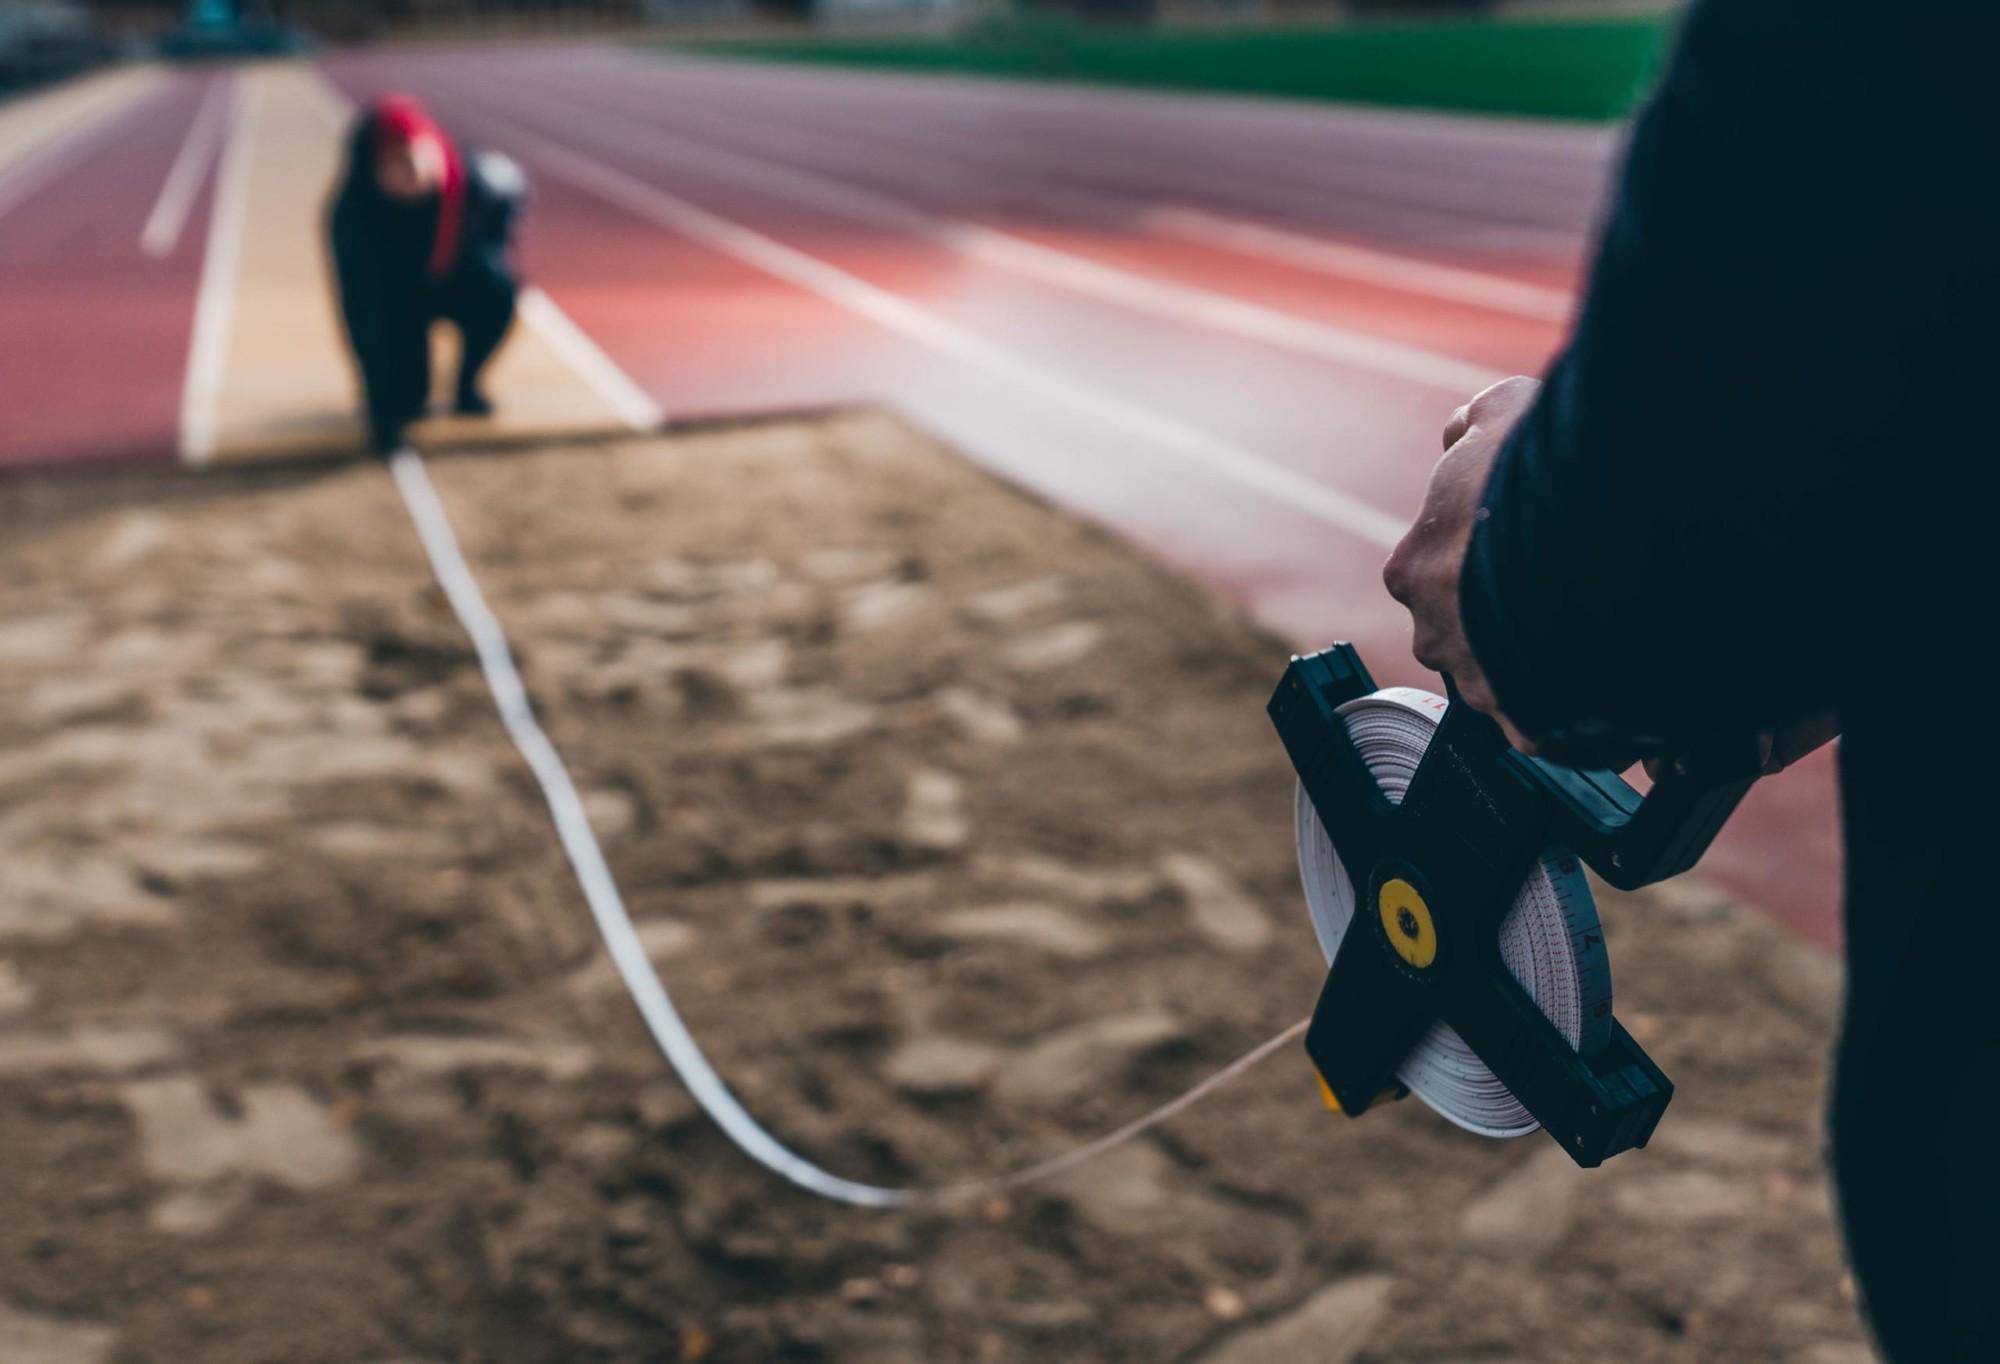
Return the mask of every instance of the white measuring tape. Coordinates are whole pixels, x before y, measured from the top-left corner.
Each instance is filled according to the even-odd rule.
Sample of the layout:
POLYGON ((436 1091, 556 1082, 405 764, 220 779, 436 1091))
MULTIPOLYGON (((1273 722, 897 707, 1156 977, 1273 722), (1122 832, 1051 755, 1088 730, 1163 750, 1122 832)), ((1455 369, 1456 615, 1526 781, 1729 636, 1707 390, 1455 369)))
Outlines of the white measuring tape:
MULTIPOLYGON (((1531 871, 1499 929, 1502 958, 1510 972, 1573 1048, 1589 1057, 1610 1040, 1612 1021, 1610 969, 1597 910, 1579 862, 1561 849, 1548 849, 1531 871)), ((1436 1112, 1461 1128, 1490 1137, 1517 1137, 1536 1130, 1539 1124, 1449 1026, 1438 1022, 1420 1041, 1399 1070, 1399 1080, 1436 1112)), ((1342 705, 1338 712, 1372 776, 1392 803, 1400 803, 1448 703, 1430 692, 1399 687, 1385 689, 1342 705)), ((1295 818, 1301 877, 1311 919, 1326 959, 1330 964, 1354 916, 1356 897, 1353 879, 1339 859, 1315 809, 1301 785, 1296 795, 1295 818)))
POLYGON ((800 1188, 848 1205, 873 1208, 965 1203, 1056 1176, 1133 1139, 1205 1098, 1304 1033, 1309 1019, 1292 1025, 1177 1097, 1101 1137, 1028 1167, 992 1178, 928 1187, 880 1187, 834 1175, 789 1149, 755 1120, 718 1074, 682 1020, 641 945, 568 771, 536 718, 503 631, 470 572, 420 455, 406 446, 390 456, 389 467, 441 589, 470 639, 505 729, 539 785, 565 851, 615 967, 655 1041, 698 1105, 745 1154, 800 1188))

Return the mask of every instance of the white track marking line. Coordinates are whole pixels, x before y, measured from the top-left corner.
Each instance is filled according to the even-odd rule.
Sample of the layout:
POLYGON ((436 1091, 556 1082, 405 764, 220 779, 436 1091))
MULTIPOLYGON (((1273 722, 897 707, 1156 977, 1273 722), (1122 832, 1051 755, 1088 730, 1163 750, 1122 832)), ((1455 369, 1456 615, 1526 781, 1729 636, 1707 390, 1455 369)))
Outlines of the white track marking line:
POLYGON ((66 139, 79 136, 135 107, 167 84, 156 69, 143 67, 62 82, 44 92, 25 96, 16 102, 0 102, 0 179, 66 139))
MULTIPOLYGON (((582 381, 604 402, 623 424, 636 431, 657 431, 665 422, 665 412, 545 291, 531 285, 522 288, 517 299, 517 314, 582 381)), ((315 86, 321 97, 319 106, 334 127, 344 130, 356 107, 345 95, 318 72, 315 86)))
POLYGON ((967 255, 1138 310, 1287 349, 1319 359, 1434 388, 1463 399, 1509 376, 1503 372, 1428 350, 1325 324, 1202 288, 1138 274, 980 225, 962 224, 951 227, 946 238, 967 255))
POLYGON ((108 141, 122 119, 147 92, 143 92, 129 99, 106 102, 75 128, 43 141, 21 161, 0 172, 0 216, 5 214, 57 179, 108 141))
POLYGON ((508 123, 513 140, 532 151, 547 172, 632 213, 823 298, 908 339, 1136 437, 1381 548, 1391 548, 1402 536, 1405 522, 1393 514, 1175 418, 1108 393, 993 342, 842 269, 704 209, 544 137, 508 123))
POLYGON ((208 463, 216 454, 219 403, 227 359, 244 236, 246 230, 258 108, 256 87, 242 82, 231 89, 229 133, 223 145, 200 284, 197 295, 181 411, 181 458, 189 464, 208 463))
POLYGON ((141 251, 156 260, 171 254, 178 243, 190 211, 218 145, 236 77, 232 74, 215 78, 204 97, 139 237, 141 251))
POLYGON ((1336 277, 1546 321, 1568 322, 1576 302, 1571 293, 1501 276, 1287 230, 1191 208, 1160 208, 1147 212, 1142 220, 1148 231, 1336 277))
MULTIPOLYGON (((632 153, 659 164, 691 167, 759 189, 914 235, 963 256, 1137 311, 1287 349, 1325 361, 1438 389, 1461 400, 1507 377, 1507 373, 1420 348, 1340 328, 1191 285, 1136 273, 982 225, 939 217, 897 200, 812 172, 749 155, 694 143, 647 128, 644 141, 625 144, 632 153)), ((563 97, 557 101, 589 108, 563 97)), ((631 122, 612 113, 609 120, 631 122)))
MULTIPOLYGON (((905 115, 891 99, 888 109, 862 115, 863 105, 841 103, 838 109, 862 117, 836 120, 831 110, 817 118, 809 131, 871 146, 879 156, 900 160, 928 157, 956 170, 968 160, 1039 177, 1081 173, 1089 178, 1130 169, 1114 146, 1083 147, 1057 163, 997 143, 990 129, 964 133, 925 116, 935 109, 919 109, 905 115)), ((1450 242, 1469 245, 1483 240, 1498 225, 1478 212, 1476 194, 1473 205, 1444 203, 1425 198, 1382 198, 1382 156, 1402 157, 1396 138, 1384 144, 1371 130, 1340 119, 1342 111, 1330 106, 1293 112, 1311 120, 1309 133, 1302 139, 1286 133, 1288 153, 1302 163, 1327 162, 1355 171, 1368 170, 1365 196, 1378 218, 1383 213, 1428 221, 1432 230, 1444 226, 1450 242)), ((1331 182, 1320 176, 1272 182, 1262 175, 1231 171, 1232 183, 1300 202, 1300 194, 1318 200, 1321 206, 1354 198, 1355 181, 1331 182)), ((1516 247, 1572 256, 1589 246, 1589 231, 1514 223, 1503 240, 1516 247)), ((1101 184, 1089 192, 1062 190, 1123 213, 1181 197, 1178 191, 1120 189, 1114 194, 1101 184)), ((1584 144, 1565 143, 1567 152, 1544 147, 1542 160, 1564 166, 1566 178, 1578 174, 1577 167, 1603 157, 1602 147, 1610 145, 1611 134, 1592 134, 1584 144)), ((1416 152, 1449 158, 1471 155, 1476 166, 1484 164, 1476 146, 1438 139, 1450 130, 1442 126, 1418 133, 1416 152)), ((767 128, 783 130, 794 142, 808 134, 780 112, 768 113, 760 104, 754 112, 741 115, 767 128)), ((1075 118, 1088 118, 1089 108, 1051 100, 1051 92, 1044 90, 1036 102, 1041 112, 1073 107, 1075 118)), ((1439 181, 1435 170, 1419 171, 1413 183, 1421 190, 1433 189, 1439 181)), ((681 106, 692 96, 703 100, 708 93, 686 85, 687 69, 681 69, 681 106)), ((1594 188, 1603 182, 1604 168, 1590 163, 1580 172, 1594 188)), ((1190 110, 1185 102, 1178 109, 1152 111, 1147 122, 1157 131, 1161 111, 1184 118, 1190 110)), ((1565 127, 1545 127, 1534 131, 1537 139, 1569 130, 1565 127)), ((1217 172, 1208 167, 1199 171, 1205 189, 1217 172)), ((1182 161, 1173 179, 1184 184, 1189 164, 1182 161)), ((1183 133, 1170 123, 1164 130, 1170 141, 1183 133)), ((1203 113, 1226 112, 1202 100, 1203 113)), ((741 81, 731 81, 724 90, 742 91, 741 81)), ((1204 118, 1201 130, 1211 137, 1215 130, 1204 118)), ((1120 137, 1140 126, 1127 121, 1120 137)), ((1274 112, 1268 102, 1258 107, 1259 114, 1274 112)), ((640 55, 635 61, 657 63, 655 58, 640 55)), ((879 105, 880 90, 867 97, 879 105)), ((1038 194, 1049 192, 1045 181, 1038 194)))
POLYGON ((0 177, 0 216, 4 214, 56 179, 91 150, 102 139, 83 136, 38 150, 26 161, 0 177))
POLYGON ((655 431, 664 423, 664 410, 629 376, 539 287, 529 286, 521 290, 516 307, 523 322, 537 331, 545 343, 605 402, 624 424, 637 431, 655 431))

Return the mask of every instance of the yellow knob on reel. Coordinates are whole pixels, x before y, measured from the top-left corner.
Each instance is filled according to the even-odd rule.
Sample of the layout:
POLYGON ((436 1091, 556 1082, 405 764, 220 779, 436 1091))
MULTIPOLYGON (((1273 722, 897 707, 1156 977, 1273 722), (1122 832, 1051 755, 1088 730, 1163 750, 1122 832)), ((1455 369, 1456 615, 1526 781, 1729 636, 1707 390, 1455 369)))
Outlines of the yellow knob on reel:
POLYGON ((1428 968, 1436 959, 1438 948, 1436 927, 1428 905, 1419 891, 1409 882, 1401 878, 1389 878, 1377 892, 1378 915, 1391 947, 1410 966, 1420 969, 1428 968))

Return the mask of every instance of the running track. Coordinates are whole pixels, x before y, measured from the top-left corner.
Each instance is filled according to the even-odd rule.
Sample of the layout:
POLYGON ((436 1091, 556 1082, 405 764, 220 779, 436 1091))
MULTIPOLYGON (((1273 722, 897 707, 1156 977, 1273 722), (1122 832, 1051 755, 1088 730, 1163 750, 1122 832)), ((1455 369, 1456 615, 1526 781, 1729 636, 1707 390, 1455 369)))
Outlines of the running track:
MULTIPOLYGON (((591 46, 341 55, 326 63, 327 78, 356 99, 390 88, 418 92, 470 140, 510 151, 538 185, 524 249, 529 273, 633 380, 678 418, 860 400, 891 404, 997 471, 1108 524, 1228 595, 1301 644, 1356 638, 1383 680, 1424 681, 1407 661, 1407 628, 1378 583, 1385 546, 1417 506, 1444 417, 1473 390, 1501 374, 1538 371, 1556 346, 1615 144, 1592 130, 1247 102, 661 59, 591 46)), ((173 453, 211 186, 196 189, 183 235, 157 259, 139 253, 138 234, 195 124, 214 72, 182 73, 78 142, 68 168, 10 206, 0 194, 0 464, 173 453)), ((1824 754, 1756 791, 1704 868, 1816 941, 1837 940, 1838 845, 1831 762, 1824 754)))

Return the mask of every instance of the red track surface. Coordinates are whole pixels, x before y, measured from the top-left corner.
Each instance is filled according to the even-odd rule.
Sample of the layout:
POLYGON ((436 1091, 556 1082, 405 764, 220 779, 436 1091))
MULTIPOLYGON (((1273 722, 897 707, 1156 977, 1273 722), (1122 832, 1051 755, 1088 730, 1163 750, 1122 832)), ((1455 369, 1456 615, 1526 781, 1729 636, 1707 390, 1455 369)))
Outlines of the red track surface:
MULTIPOLYGON (((1559 289, 1574 281, 1612 149, 1604 133, 1308 107, 744 65, 673 62, 588 47, 339 57, 329 72, 353 96, 410 88, 473 140, 514 152, 539 185, 525 245, 530 274, 614 359, 677 417, 866 398, 889 402, 1012 479, 1080 508, 1224 591, 1303 644, 1353 637, 1385 680, 1423 681, 1407 658, 1407 625, 1379 586, 1382 549, 1208 463, 1175 455, 1118 414, 1143 410, 1404 519, 1414 512, 1446 418, 1465 388, 1242 334, 1195 307, 1149 308, 997 263, 933 228, 981 224, 1139 281, 1166 281, 1494 372, 1538 371, 1561 338, 1561 325, 1360 278, 1336 277, 1151 231, 1150 212, 1181 207, 1559 289), (585 188, 608 173, 666 193, 840 277, 816 293, 585 188), (855 290, 921 314, 898 331, 856 310, 855 290), (1005 357, 989 366, 965 362, 965 343, 1005 357), (1054 379, 1021 383, 1016 359, 1054 379), (937 343, 937 326, 969 342, 937 343)), ((1815 940, 1837 938, 1837 837, 1830 765, 1824 759, 1759 787, 1705 867, 1815 940)), ((116 182, 138 180, 117 235, 129 243, 194 102, 183 89, 175 113, 69 177, 93 213, 107 213, 116 182)), ((137 273, 55 258, 30 278, 91 289, 87 320, 121 315, 137 273)), ((0 222, 7 353, 43 330, 17 321, 14 242, 28 205, 0 222)), ((179 379, 186 311, 176 327, 148 325, 148 364, 179 379)), ((84 449, 82 424, 39 438, 45 451, 84 449)), ((99 425, 104 439, 163 422, 155 415, 99 425)), ((11 364, 0 372, 0 405, 21 395, 11 364)), ((143 315, 173 311, 152 288, 143 315)), ((33 449, 8 426, 4 449, 33 449)))
POLYGON ((203 202, 197 203, 173 253, 159 260, 140 252, 140 233, 212 75, 187 75, 114 115, 110 124, 80 134, 91 149, 65 173, 0 217, 0 466, 59 461, 172 457, 175 447, 193 308, 206 232, 203 202))

